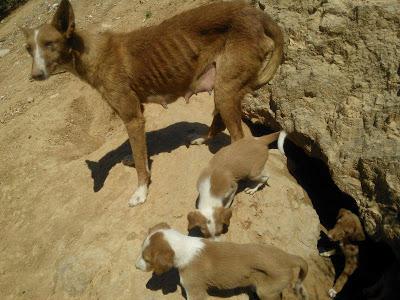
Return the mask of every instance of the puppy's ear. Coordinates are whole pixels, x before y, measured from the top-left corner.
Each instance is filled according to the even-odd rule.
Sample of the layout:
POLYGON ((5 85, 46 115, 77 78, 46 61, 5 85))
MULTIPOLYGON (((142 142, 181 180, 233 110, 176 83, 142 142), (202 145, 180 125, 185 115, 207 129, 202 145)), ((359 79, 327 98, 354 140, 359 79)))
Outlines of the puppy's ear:
POLYGON ((342 208, 341 208, 338 213, 337 218, 337 219, 341 218, 350 212, 346 209, 342 208))
POLYGON ((196 211, 192 211, 187 215, 188 225, 188 232, 197 226, 201 227, 204 217, 205 216, 202 216, 200 212, 196 211))
POLYGON ((168 229, 172 228, 166 223, 164 222, 157 224, 150 228, 148 232, 149 235, 158 230, 164 229, 168 229))
POLYGON ((219 219, 220 222, 225 225, 228 226, 230 225, 230 220, 232 216, 232 210, 233 209, 229 208, 219 207, 221 208, 216 208, 215 211, 216 219, 219 219))
POLYGON ((366 238, 362 225, 360 220, 358 219, 359 220, 355 220, 354 230, 353 235, 352 237, 354 241, 364 241, 366 238))
POLYGON ((153 269, 155 274, 159 275, 166 272, 171 269, 174 265, 174 252, 168 245, 158 249, 154 255, 153 262, 153 269))
POLYGON ((74 12, 70 3, 68 0, 62 0, 60 3, 51 23, 58 31, 66 36, 66 38, 70 38, 74 32, 75 26, 74 12))

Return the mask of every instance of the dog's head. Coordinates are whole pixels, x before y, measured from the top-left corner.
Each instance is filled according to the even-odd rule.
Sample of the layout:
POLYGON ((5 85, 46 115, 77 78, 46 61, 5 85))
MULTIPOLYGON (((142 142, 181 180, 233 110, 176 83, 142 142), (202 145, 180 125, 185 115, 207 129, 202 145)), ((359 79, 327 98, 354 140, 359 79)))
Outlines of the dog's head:
POLYGON ((50 24, 43 24, 34 29, 22 28, 21 29, 26 39, 26 48, 32 59, 31 77, 36 80, 42 80, 47 79, 50 75, 56 71, 58 67, 66 64, 72 60, 71 49, 72 49, 71 40, 75 27, 74 15, 72 7, 68 0, 62 0, 50 24))
POLYGON ((334 241, 350 240, 351 241, 361 241, 365 240, 365 236, 360 220, 357 215, 354 214, 348 210, 344 209, 340 209, 337 217, 337 221, 333 229, 331 229, 328 233, 329 238, 334 241))
POLYGON ((148 235, 144 241, 142 245, 141 253, 140 254, 136 261, 136 268, 146 272, 152 271, 156 274, 159 275, 171 269, 174 265, 174 257, 175 253, 169 244, 164 237, 163 230, 170 229, 169 225, 165 223, 160 223, 149 229, 148 235))
POLYGON ((187 215, 188 223, 188 232, 198 227, 203 237, 208 238, 213 238, 227 232, 228 228, 230 224, 230 219, 232 216, 232 211, 230 208, 219 207, 204 211, 196 210, 191 212, 187 215))

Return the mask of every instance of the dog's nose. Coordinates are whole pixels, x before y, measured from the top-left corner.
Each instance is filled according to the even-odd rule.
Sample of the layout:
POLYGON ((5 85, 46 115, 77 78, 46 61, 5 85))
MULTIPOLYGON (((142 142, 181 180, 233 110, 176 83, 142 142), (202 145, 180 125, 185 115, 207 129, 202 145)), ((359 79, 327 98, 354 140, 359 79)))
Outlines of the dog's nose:
POLYGON ((32 79, 37 80, 44 80, 45 78, 45 74, 43 70, 37 69, 39 70, 33 70, 31 74, 32 79))

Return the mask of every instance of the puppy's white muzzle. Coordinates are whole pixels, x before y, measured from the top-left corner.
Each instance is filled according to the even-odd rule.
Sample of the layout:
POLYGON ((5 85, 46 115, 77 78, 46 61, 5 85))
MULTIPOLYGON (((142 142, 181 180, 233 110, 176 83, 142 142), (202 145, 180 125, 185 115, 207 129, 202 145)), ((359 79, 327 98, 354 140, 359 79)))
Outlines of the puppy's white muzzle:
POLYGON ((140 270, 142 271, 146 271, 148 269, 147 264, 142 257, 143 256, 139 256, 137 260, 136 261, 135 267, 140 270))

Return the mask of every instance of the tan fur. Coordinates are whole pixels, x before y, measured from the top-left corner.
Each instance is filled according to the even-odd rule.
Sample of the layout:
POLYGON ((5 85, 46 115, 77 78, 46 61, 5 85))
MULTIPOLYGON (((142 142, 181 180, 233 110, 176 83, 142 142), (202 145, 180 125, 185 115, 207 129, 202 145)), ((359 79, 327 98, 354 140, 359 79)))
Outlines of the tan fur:
POLYGON ((354 214, 350 211, 345 209, 340 209, 337 218, 337 222, 334 227, 334 228, 328 231, 328 236, 331 240, 340 242, 340 247, 345 257, 345 265, 344 269, 337 279, 332 289, 334 289, 329 291, 333 297, 342 290, 348 279, 358 267, 358 261, 359 247, 351 242, 366 240, 362 225, 358 216, 354 214))
MULTIPOLYGON (((293 271, 299 267, 300 271, 296 277, 296 291, 299 291, 299 295, 303 299, 309 299, 302 283, 308 273, 308 266, 305 260, 298 256, 289 254, 273 246, 268 245, 248 244, 240 244, 224 242, 216 242, 203 239, 204 247, 187 265, 178 268, 182 284, 186 291, 189 300, 199 300, 206 299, 207 295, 207 288, 214 287, 221 289, 231 289, 239 287, 253 287, 260 299, 281 299, 281 294, 284 289, 290 286, 293 279, 293 271)), ((159 255, 163 255, 163 250, 169 253, 169 249, 163 246, 160 247, 160 242, 153 239, 144 251, 152 252, 156 250, 159 255)), ((167 269, 165 265, 157 266, 153 265, 154 268, 163 269, 167 269)))
POLYGON ((336 241, 340 241, 346 243, 352 241, 361 241, 365 240, 365 236, 361 222, 358 216, 348 210, 342 208, 340 209, 337 217, 337 221, 334 227, 328 232, 328 236, 331 240, 336 241))
POLYGON ((155 232, 150 238, 150 243, 151 247, 146 247, 143 251, 142 255, 144 260, 149 263, 152 270, 158 275, 163 273, 167 271, 173 267, 174 253, 170 246, 165 240, 161 232, 155 232))
POLYGON ((201 173, 199 180, 200 181, 206 177, 211 176, 212 193, 218 197, 223 197, 229 190, 233 181, 237 182, 244 179, 257 180, 264 169, 268 156, 268 145, 278 139, 279 132, 275 133, 258 138, 249 137, 235 142, 223 148, 215 154, 209 163, 207 168, 201 173))
MULTIPOLYGON (((207 167, 204 169, 199 177, 197 185, 200 193, 199 187, 204 180, 210 177, 211 189, 211 194, 215 197, 223 200, 223 206, 219 207, 219 203, 213 204, 215 225, 216 229, 215 235, 218 236, 223 232, 224 226, 229 226, 230 219, 232 215, 232 211, 228 207, 230 206, 238 186, 238 181, 245 179, 249 179, 256 182, 260 185, 265 183, 268 178, 265 167, 268 156, 268 145, 278 139, 280 132, 277 132, 257 138, 251 137, 246 137, 227 146, 218 151, 210 161, 207 167)), ((212 237, 207 228, 207 219, 199 211, 195 211, 188 214, 188 219, 189 223, 188 228, 189 232, 195 226, 199 227, 204 237, 212 237)))
MULTIPOLYGON (((219 2, 197 8, 178 15, 163 22, 159 25, 143 28, 127 33, 105 33, 95 34, 88 32, 75 30, 74 15, 70 3, 66 0, 62 0, 51 25, 43 25, 39 27, 41 33, 39 38, 41 45, 50 42, 51 46, 44 49, 47 64, 51 73, 61 66, 70 70, 100 92, 103 97, 118 114, 125 124, 131 145, 135 145, 133 151, 139 186, 148 186, 150 175, 148 168, 145 132, 145 123, 142 103, 155 102, 165 106, 177 98, 184 96, 189 99, 191 94, 214 89, 215 97, 216 113, 207 137, 210 138, 227 127, 234 142, 243 137, 241 122, 241 101, 244 95, 271 79, 281 61, 283 53, 283 35, 277 24, 265 13, 241 1, 219 2), (268 63, 266 59, 272 49, 272 56, 268 63)), ((23 30, 27 38, 28 50, 32 32, 23 30)), ((37 75, 35 79, 46 79, 37 75)))

